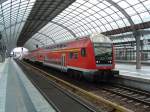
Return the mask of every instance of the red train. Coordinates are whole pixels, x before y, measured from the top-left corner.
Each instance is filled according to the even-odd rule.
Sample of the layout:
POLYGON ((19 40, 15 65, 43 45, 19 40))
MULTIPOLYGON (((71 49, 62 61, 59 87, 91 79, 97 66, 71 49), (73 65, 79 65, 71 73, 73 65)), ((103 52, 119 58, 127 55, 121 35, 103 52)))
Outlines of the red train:
POLYGON ((70 41, 58 44, 46 46, 46 47, 39 48, 35 50, 30 52, 28 55, 24 56, 25 61, 26 60, 29 60, 35 62, 39 62, 43 64, 51 67, 56 68, 64 72, 69 72, 70 74, 74 74, 79 77, 85 76, 88 77, 93 78, 98 77, 103 78, 111 76, 115 73, 113 70, 115 66, 114 49, 114 47, 111 40, 107 37, 101 34, 93 34, 90 36, 84 37, 79 39, 70 41))

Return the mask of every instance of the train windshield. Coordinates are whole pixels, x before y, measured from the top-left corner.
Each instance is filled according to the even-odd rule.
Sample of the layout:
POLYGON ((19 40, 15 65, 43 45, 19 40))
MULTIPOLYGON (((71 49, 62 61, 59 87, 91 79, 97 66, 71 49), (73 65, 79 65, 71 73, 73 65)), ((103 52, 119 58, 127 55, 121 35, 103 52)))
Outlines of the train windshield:
POLYGON ((94 43, 94 48, 95 54, 96 64, 107 64, 105 65, 109 64, 112 64, 112 44, 110 43, 94 43))

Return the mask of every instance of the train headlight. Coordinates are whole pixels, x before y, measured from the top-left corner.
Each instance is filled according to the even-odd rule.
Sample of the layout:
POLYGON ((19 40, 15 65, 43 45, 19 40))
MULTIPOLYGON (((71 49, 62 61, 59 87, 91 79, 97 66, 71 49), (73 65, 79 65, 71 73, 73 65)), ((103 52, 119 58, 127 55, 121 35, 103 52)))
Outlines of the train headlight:
POLYGON ((111 63, 113 61, 108 61, 108 63, 111 63))

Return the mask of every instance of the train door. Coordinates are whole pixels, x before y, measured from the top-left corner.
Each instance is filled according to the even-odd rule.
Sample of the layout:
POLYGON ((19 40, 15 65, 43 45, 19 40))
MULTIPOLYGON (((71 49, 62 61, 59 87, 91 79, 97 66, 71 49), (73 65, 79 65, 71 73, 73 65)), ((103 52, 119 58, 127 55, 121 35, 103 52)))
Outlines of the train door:
POLYGON ((66 66, 65 68, 66 62, 66 55, 64 54, 62 54, 61 59, 61 71, 66 71, 66 66))

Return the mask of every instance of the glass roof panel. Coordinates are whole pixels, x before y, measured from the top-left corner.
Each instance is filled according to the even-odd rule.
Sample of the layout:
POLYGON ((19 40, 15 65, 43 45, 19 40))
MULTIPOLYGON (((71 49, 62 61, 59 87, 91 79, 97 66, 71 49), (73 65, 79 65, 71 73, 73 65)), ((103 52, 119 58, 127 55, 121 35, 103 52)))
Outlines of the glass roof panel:
MULTIPOLYGON (((148 0, 134 0, 134 2, 131 0, 126 0, 122 1, 119 1, 117 2, 119 6, 123 8, 127 13, 129 16, 132 16, 132 19, 135 24, 136 24, 148 21, 150 20, 149 15, 150 17, 150 1, 148 0)), ((112 0, 114 1, 116 0, 112 0)))
POLYGON ((127 11, 130 16, 137 14, 135 10, 131 7, 130 6, 129 8, 125 9, 126 13, 127 11))
POLYGON ((126 0, 130 5, 134 5, 139 3, 139 0, 134 0, 134 2, 131 0, 126 0))
POLYGON ((145 7, 144 8, 142 4, 138 4, 132 7, 136 8, 134 9, 138 9, 137 12, 137 13, 141 13, 147 11, 145 7))
MULTIPOLYGON (((55 23, 53 23, 49 22, 46 26, 39 31, 39 32, 51 37, 52 38, 48 38, 54 43, 58 43, 63 41, 67 41, 70 39, 80 38, 80 37, 91 34, 91 33, 98 32, 100 33, 113 30, 113 29, 117 29, 129 26, 132 24, 138 24, 144 22, 150 21, 150 0, 134 0, 134 2, 131 0, 112 0, 112 2, 108 0, 76 0, 75 2, 63 11, 51 21, 55 23), (75 35, 76 37, 72 36, 75 35), (53 24, 56 23, 58 24, 53 24)), ((129 41, 133 40, 133 38, 125 38, 118 40, 114 40, 118 42, 129 41)), ((38 36, 32 36, 35 38, 39 38, 39 33, 38 36)), ((41 36, 41 38, 46 38, 45 36, 41 36)), ((9 24, 9 19, 8 22, 9 24)))
POLYGON ((4 2, 5 3, 0 4, 1 5, 0 8, 0 19, 1 17, 0 22, 1 22, 3 27, 0 28, 1 33, 2 31, 3 40, 4 40, 6 45, 8 49, 13 49, 11 48, 16 46, 16 42, 21 31, 27 18, 27 17, 29 14, 35 2, 35 0, 8 0, 4 2))
POLYGON ((145 22, 150 20, 150 17, 148 16, 150 16, 148 12, 143 12, 145 13, 141 13, 140 16, 142 18, 143 22, 145 22))
POLYGON ((121 1, 117 4, 123 8, 126 8, 130 6, 127 2, 123 1, 121 1))
POLYGON ((135 24, 141 23, 142 21, 140 17, 138 16, 140 15, 133 15, 135 16, 131 16, 131 17, 135 24))

